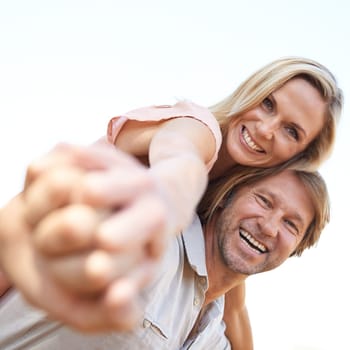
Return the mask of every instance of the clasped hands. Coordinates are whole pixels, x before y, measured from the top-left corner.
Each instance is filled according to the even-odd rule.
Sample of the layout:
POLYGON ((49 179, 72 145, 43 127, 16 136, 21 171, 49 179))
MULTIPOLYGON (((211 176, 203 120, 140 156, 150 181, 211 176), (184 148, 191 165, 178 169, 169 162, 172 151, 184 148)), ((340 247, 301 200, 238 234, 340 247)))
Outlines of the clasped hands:
POLYGON ((48 315, 82 331, 127 330, 134 326, 140 317, 139 293, 155 272, 157 260, 161 257, 167 240, 174 228, 173 210, 155 175, 135 159, 109 145, 94 145, 85 147, 61 144, 28 167, 23 191, 0 211, 0 262, 11 281, 30 303, 47 311, 48 315))

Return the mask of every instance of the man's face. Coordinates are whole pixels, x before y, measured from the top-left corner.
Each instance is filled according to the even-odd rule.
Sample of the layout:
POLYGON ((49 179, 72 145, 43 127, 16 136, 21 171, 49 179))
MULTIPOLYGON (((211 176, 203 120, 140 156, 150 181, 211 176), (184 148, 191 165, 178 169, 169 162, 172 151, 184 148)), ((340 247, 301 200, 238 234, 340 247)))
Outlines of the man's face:
POLYGON ((302 239, 314 216, 314 209, 306 189, 297 177, 291 171, 284 171, 279 174, 265 178, 251 185, 243 187, 235 193, 233 199, 219 215, 215 228, 219 252, 226 267, 233 271, 248 275, 271 270, 284 262, 295 249, 302 239))

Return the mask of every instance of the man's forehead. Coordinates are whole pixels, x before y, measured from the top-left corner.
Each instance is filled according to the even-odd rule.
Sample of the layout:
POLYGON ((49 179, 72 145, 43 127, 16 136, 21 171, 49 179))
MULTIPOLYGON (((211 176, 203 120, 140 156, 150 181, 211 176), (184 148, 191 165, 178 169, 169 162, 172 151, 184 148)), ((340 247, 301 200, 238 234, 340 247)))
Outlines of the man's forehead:
POLYGON ((281 184, 285 184, 286 186, 291 185, 292 185, 299 188, 304 188, 304 186, 296 175, 294 171, 288 170, 284 170, 284 171, 268 176, 266 176, 260 179, 258 179, 253 183, 249 186, 250 188, 259 187, 271 188, 271 190, 275 188, 279 189, 281 188, 281 184))
POLYGON ((255 191, 260 191, 274 198, 279 204, 284 205, 291 207, 297 207, 302 204, 305 200, 309 203, 310 199, 308 193, 304 185, 292 170, 285 170, 280 173, 264 177, 252 183, 242 187, 240 192, 242 196, 249 195, 255 191))
POLYGON ((295 173, 294 171, 289 170, 285 170, 277 174, 265 177, 257 181, 242 188, 242 196, 249 195, 255 191, 257 191, 270 197, 274 201, 276 205, 283 209, 291 215, 301 221, 306 222, 312 219, 314 212, 313 204, 308 191, 302 182, 295 173))

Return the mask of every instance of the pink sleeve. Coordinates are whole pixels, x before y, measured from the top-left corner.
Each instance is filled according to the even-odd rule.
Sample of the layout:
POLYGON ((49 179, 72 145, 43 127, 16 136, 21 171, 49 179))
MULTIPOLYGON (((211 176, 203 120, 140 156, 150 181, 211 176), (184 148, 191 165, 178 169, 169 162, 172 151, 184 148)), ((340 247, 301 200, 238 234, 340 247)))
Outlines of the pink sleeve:
POLYGON ((188 101, 181 101, 173 105, 166 105, 152 106, 136 109, 128 112, 120 116, 111 119, 108 125, 107 136, 108 142, 114 144, 117 137, 124 124, 129 120, 148 121, 157 121, 179 117, 192 117, 204 123, 210 130, 215 138, 216 146, 215 152, 211 160, 207 164, 208 171, 211 169, 217 158, 220 147, 221 146, 222 138, 220 127, 214 115, 206 108, 200 106, 188 101))

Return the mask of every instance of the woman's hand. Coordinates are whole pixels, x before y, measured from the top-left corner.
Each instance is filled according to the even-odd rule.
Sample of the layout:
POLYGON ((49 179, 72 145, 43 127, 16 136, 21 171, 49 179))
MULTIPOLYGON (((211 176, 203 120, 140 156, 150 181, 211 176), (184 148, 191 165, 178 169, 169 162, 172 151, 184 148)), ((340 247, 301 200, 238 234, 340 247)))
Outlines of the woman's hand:
POLYGON ((137 295, 140 289, 151 276, 154 259, 160 256, 166 240, 171 215, 164 198, 149 171, 130 157, 107 146, 78 147, 66 145, 59 147, 29 167, 24 191, 0 211, 0 262, 10 279, 31 303, 47 311, 49 315, 82 330, 94 331, 130 328, 138 318, 137 295))

